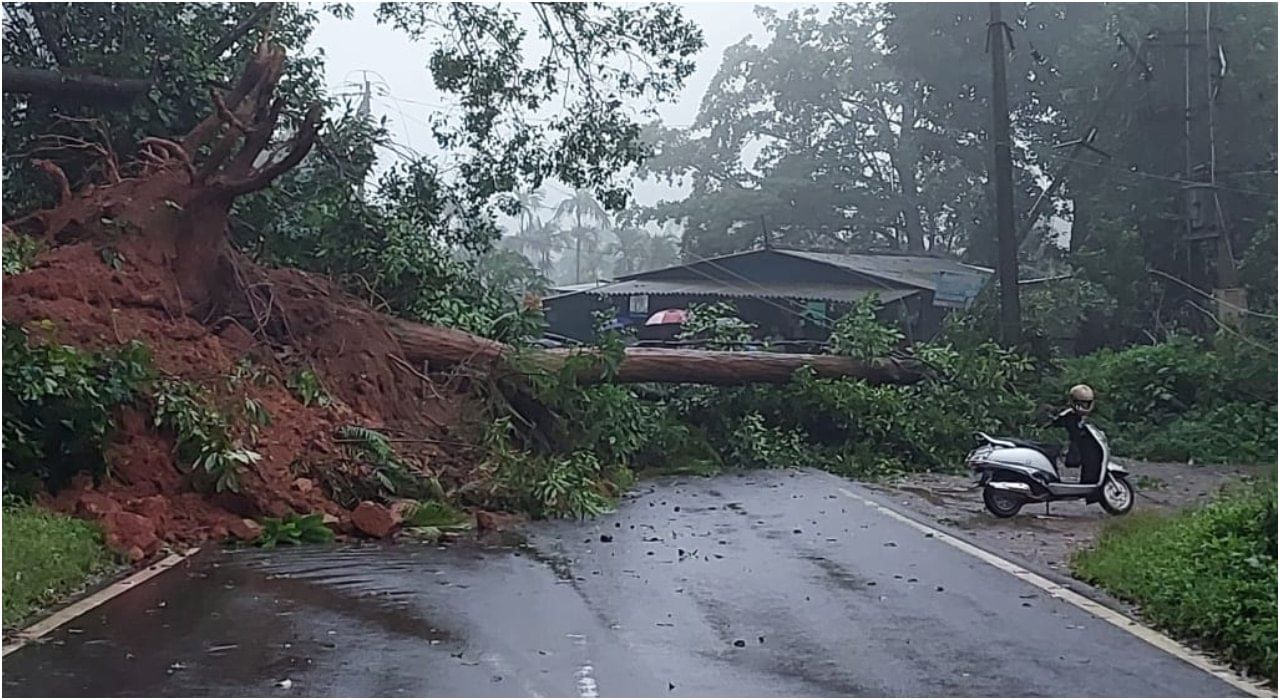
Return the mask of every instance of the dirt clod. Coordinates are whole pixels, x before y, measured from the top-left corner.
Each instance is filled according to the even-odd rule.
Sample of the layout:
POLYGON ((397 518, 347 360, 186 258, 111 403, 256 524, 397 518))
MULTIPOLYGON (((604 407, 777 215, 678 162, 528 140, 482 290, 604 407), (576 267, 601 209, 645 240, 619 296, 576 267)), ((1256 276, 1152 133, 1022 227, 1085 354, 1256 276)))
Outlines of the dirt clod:
POLYGON ((400 522, 390 508, 370 501, 363 501, 351 512, 351 520, 356 529, 369 536, 377 538, 384 538, 389 536, 398 526, 400 522))
POLYGON ((105 514, 101 521, 106 534, 105 542, 114 550, 127 555, 135 561, 155 553, 161 547, 161 540, 157 535, 155 525, 149 518, 133 513, 121 511, 114 511, 105 514), (142 556, 138 556, 139 551, 142 556))
POLYGON ((86 518, 101 518, 109 513, 121 511, 121 506, 111 498, 99 493, 90 492, 80 496, 76 503, 75 509, 76 515, 86 518))
POLYGON ((522 519, 512 514, 492 512, 480 510, 475 513, 477 529, 481 531, 496 532, 506 531, 515 527, 522 519))
POLYGON ((258 539, 262 533, 262 526, 254 520, 246 518, 234 519, 228 521, 227 528, 231 535, 244 542, 252 542, 258 539))

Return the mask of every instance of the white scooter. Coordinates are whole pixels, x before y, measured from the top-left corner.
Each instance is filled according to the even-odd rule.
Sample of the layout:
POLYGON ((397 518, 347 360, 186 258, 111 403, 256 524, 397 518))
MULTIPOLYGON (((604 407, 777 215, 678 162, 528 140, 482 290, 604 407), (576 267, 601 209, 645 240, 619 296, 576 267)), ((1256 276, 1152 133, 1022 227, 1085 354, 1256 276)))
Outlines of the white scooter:
POLYGON ((1087 421, 1083 421, 1083 439, 1093 440, 1094 446, 1080 446, 1085 459, 1101 460, 1098 482, 1089 484, 1062 481, 1058 467, 1061 450, 1060 446, 1012 438, 994 438, 982 432, 976 435, 983 444, 969 454, 965 462, 977 479, 976 485, 983 488, 983 500, 988 511, 999 518, 1008 518, 1017 514, 1025 504, 1080 499, 1099 502, 1110 515, 1122 515, 1130 511, 1136 495, 1127 477, 1128 470, 1112 461, 1107 439, 1102 431, 1087 421))

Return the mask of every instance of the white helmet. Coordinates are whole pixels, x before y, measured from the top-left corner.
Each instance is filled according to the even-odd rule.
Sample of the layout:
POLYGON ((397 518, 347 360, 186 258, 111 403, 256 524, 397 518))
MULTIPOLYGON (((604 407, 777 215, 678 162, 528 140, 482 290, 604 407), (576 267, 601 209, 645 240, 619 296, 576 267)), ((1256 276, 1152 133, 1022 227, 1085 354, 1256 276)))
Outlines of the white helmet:
POLYGON ((1071 388, 1069 392, 1069 402, 1072 409, 1083 415, 1088 415, 1093 410, 1095 398, 1095 394, 1092 388, 1086 385, 1081 384, 1071 388))

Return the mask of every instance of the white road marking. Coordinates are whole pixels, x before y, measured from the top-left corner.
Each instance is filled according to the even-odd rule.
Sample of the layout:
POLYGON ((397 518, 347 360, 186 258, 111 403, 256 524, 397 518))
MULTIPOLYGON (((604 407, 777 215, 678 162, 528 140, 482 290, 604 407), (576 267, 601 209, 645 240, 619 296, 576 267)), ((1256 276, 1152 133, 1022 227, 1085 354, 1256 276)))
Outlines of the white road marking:
MULTIPOLYGON (((593 676, 594 669, 590 659, 585 659, 583 664, 575 674, 579 696, 583 698, 598 698, 598 686, 593 676)), ((574 634, 565 635, 572 640, 575 646, 586 647, 587 643, 585 635, 574 634)))
POLYGON ((178 564, 198 552, 200 548, 192 548, 183 553, 175 553, 106 587, 101 590, 62 609, 21 631, 13 635, 12 640, 3 646, 2 656, 6 656, 51 632, 62 625, 84 614, 178 564))
POLYGON ((579 669, 575 675, 577 680, 579 696, 583 698, 594 698, 598 697, 598 688, 595 680, 592 675, 594 670, 592 665, 586 664, 579 669))
POLYGON ((1120 613, 996 555, 901 514, 874 501, 854 493, 843 487, 836 487, 842 494, 896 520, 985 562, 1019 579, 1044 591, 1052 597, 1072 605, 1125 631, 1161 650, 1255 697, 1277 697, 1273 691, 1204 655, 1120 613))

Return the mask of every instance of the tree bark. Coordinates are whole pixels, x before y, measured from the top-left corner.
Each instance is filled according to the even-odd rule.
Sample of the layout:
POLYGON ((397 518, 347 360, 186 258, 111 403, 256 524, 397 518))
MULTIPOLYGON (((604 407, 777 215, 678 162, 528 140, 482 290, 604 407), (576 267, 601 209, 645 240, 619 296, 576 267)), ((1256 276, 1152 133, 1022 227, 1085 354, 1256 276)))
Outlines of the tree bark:
MULTIPOLYGON (((912 359, 857 360, 843 356, 762 352, 715 351, 656 348, 628 348, 615 374, 608 381, 623 383, 684 383, 729 386, 757 383, 786 384, 797 370, 808 367, 822 378, 859 378, 875 384, 912 384, 925 378, 923 367, 912 359)), ((391 323, 390 332, 399 341, 411 363, 441 366, 468 364, 493 368, 515 353, 510 346, 460 331, 397 320, 391 323)), ((560 370, 570 358, 582 353, 592 354, 593 350, 555 349, 528 352, 525 358, 539 370, 553 372, 560 370)), ((592 383, 607 381, 599 365, 584 366, 578 377, 579 382, 592 383)))
POLYGON ((897 173, 901 190, 901 200, 900 211, 905 220, 907 239, 907 248, 909 252, 925 252, 925 232, 922 225, 919 201, 920 194, 915 171, 919 158, 919 147, 913 133, 916 111, 909 94, 903 102, 902 122, 898 141, 899 145, 899 156, 891 159, 897 173))
POLYGON ((146 93, 152 87, 149 79, 115 78, 87 74, 79 75, 65 74, 53 70, 19 67, 4 65, 2 74, 3 92, 35 94, 52 99, 59 98, 90 102, 128 102, 146 93))

